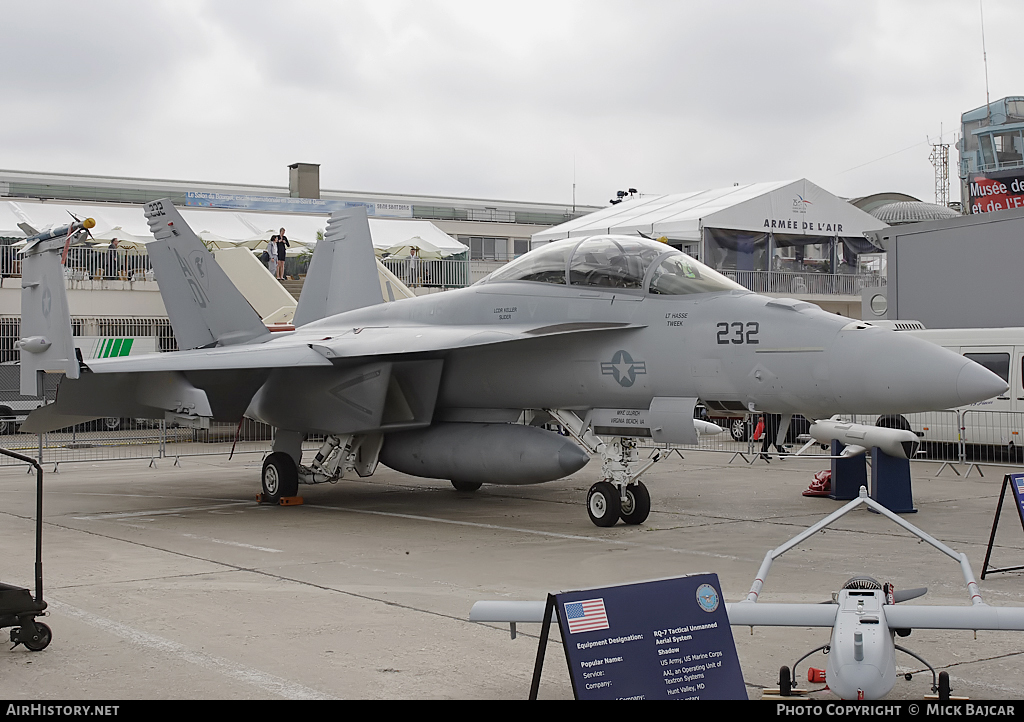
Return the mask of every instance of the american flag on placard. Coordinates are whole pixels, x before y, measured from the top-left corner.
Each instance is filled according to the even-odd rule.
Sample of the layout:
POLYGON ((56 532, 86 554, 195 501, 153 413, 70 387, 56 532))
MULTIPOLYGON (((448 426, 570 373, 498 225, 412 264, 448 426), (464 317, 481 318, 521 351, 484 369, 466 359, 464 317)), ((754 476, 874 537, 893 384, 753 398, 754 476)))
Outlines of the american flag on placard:
POLYGON ((565 613, 570 633, 589 632, 609 628, 608 620, 603 599, 599 598, 590 600, 564 603, 565 613))

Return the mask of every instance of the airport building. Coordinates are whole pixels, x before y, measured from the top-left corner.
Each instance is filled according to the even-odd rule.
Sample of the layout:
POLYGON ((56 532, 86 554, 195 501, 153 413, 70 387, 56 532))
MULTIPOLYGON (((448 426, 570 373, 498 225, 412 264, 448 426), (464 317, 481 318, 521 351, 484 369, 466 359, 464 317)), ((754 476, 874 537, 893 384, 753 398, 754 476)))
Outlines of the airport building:
MULTIPOLYGON (((886 225, 807 180, 747 185, 697 193, 637 197, 609 207, 327 190, 319 187, 319 165, 298 163, 288 167, 288 186, 218 183, 0 170, 0 243, 12 244, 26 235, 19 227, 19 212, 42 227, 61 223, 69 211, 97 217, 96 239, 105 242, 91 249, 76 249, 68 281, 69 300, 82 336, 132 336, 150 329, 162 350, 175 347, 165 312, 145 254, 132 252, 133 239, 143 248, 148 231, 140 204, 156 199, 171 198, 211 249, 242 241, 256 249, 255 239, 270 228, 286 226, 290 237, 313 245, 332 210, 357 204, 367 209, 374 238, 435 233, 465 247, 464 252, 427 259, 413 284, 406 258, 384 254, 383 263, 418 294, 471 284, 537 244, 555 238, 591 232, 641 232, 667 237, 670 243, 713 265, 753 291, 808 299, 830 311, 856 317, 861 313, 861 288, 885 285, 884 262, 863 235, 886 225), (116 234, 121 239, 120 273, 104 277, 106 243, 116 234), (134 291, 128 303, 124 291, 134 291)), ((0 334, 0 360, 11 360, 20 306, 16 277, 0 285, 0 315, 12 333, 0 334)), ((288 261, 288 290, 297 297, 309 252, 288 261)), ((4 276, 19 276, 16 251, 8 249, 0 267, 4 276)))
POLYGON ((501 263, 528 252, 531 234, 599 209, 592 206, 400 194, 344 191, 320 189, 318 164, 295 163, 289 166, 289 186, 279 186, 115 177, 0 170, 0 199, 34 199, 44 202, 66 201, 83 204, 130 204, 135 206, 166 197, 180 208, 204 208, 278 215, 327 215, 336 208, 354 205, 364 206, 370 218, 427 220, 468 247, 470 260, 501 263))
POLYGON ((959 173, 962 197, 967 213, 974 214, 1024 207, 1024 96, 1009 96, 964 113, 961 122, 961 137, 956 146, 959 152, 959 173))

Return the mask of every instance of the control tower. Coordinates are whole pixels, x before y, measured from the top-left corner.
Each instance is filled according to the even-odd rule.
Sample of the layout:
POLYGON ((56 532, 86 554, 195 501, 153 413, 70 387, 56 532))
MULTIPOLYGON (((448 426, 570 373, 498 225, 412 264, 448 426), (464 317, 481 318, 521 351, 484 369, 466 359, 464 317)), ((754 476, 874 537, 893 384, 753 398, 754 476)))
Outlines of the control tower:
POLYGON ((961 197, 968 213, 979 213, 1010 208, 1024 207, 1024 96, 1009 96, 962 114, 961 138, 956 145, 959 155, 959 175, 961 183, 961 197))

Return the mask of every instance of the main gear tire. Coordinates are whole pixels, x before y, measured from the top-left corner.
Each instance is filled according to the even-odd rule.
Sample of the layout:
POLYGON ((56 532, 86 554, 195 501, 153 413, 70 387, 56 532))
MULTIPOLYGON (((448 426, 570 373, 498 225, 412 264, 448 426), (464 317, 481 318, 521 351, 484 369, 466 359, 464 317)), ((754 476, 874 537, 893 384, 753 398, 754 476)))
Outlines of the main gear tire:
POLYGON ((620 499, 618 491, 611 483, 602 481, 594 484, 589 490, 587 500, 587 510, 592 522, 599 527, 610 527, 616 524, 620 516, 620 499))
POLYGON ((626 487, 624 500, 620 498, 620 518, 625 524, 636 525, 643 523, 649 515, 651 508, 651 500, 649 492, 641 481, 626 487))
POLYGON ((476 482, 458 481, 452 480, 451 483, 455 490, 462 492, 474 492, 478 490, 482 487, 482 482, 476 482))
POLYGON ((298 489, 298 472, 295 462, 289 454, 282 452, 276 452, 269 455, 264 462, 262 473, 262 484, 264 501, 277 502, 284 497, 293 497, 297 495, 298 489))

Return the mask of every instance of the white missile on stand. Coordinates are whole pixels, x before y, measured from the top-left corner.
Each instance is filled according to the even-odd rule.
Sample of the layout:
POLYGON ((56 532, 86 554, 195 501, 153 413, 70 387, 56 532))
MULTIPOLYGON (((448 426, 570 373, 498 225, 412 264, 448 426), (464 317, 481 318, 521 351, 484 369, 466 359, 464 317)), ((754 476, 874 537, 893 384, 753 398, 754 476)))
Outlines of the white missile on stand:
POLYGON ((714 435, 722 433, 723 428, 713 423, 697 419, 694 419, 694 425, 699 435, 714 435))
POLYGON ((846 445, 840 456, 848 457, 866 453, 871 447, 877 447, 884 453, 894 458, 913 459, 920 444, 920 440, 914 432, 907 430, 842 422, 834 419, 814 422, 810 427, 809 434, 813 440, 822 443, 829 443, 834 440, 846 445))

